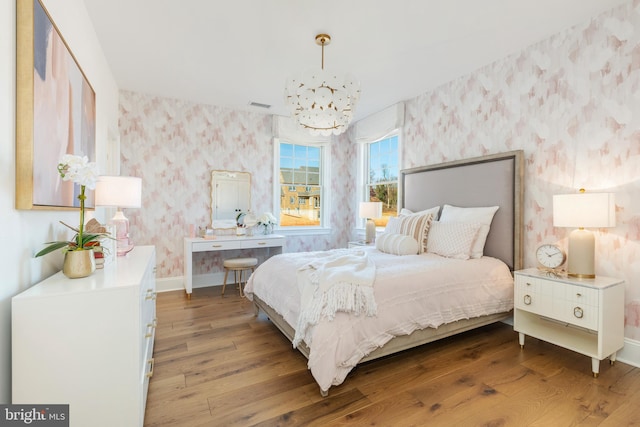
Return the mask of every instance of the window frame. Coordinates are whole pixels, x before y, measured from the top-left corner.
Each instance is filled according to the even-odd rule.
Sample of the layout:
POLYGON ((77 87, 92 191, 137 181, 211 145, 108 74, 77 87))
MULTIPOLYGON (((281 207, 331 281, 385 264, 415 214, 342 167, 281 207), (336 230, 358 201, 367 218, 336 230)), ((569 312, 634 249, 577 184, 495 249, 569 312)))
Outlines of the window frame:
POLYGON ((331 183, 331 165, 330 161, 331 157, 331 146, 330 142, 307 142, 295 141, 291 139, 279 138, 274 138, 274 175, 273 196, 274 216, 279 219, 281 210, 280 202, 281 184, 279 180, 280 172, 280 144, 288 144, 318 148, 321 150, 320 159, 320 198, 322 201, 320 209, 320 225, 316 226, 283 226, 279 223, 276 229, 278 233, 288 235, 302 235, 329 234, 331 229, 330 216, 330 202, 329 191, 331 183))
MULTIPOLYGON (((400 129, 395 129, 379 138, 373 139, 370 141, 364 141, 360 142, 359 159, 360 157, 358 179, 358 202, 369 201, 368 195, 369 179, 369 160, 370 145, 396 136, 398 141, 398 158, 397 185, 398 197, 400 197, 400 173, 402 169, 402 134, 400 129)), ((356 206, 355 213, 357 229, 365 229, 366 219, 360 218, 358 214, 358 206, 356 206)), ((398 215, 400 211, 400 201, 398 198, 397 211, 398 215)), ((379 232, 385 227, 376 227, 379 232)))

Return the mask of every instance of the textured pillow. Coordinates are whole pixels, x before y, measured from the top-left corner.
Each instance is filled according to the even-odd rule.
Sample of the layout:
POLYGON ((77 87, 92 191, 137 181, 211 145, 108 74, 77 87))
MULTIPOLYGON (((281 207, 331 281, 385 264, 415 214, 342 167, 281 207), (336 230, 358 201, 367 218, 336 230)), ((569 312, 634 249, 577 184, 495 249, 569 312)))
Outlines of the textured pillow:
POLYGON ((419 249, 419 244, 413 237, 401 234, 384 233, 376 239, 376 248, 383 252, 396 255, 414 255, 418 253, 419 249))
POLYGON ((401 209, 400 214, 401 216, 405 215, 418 214, 432 214, 432 217, 435 221, 438 217, 438 215, 440 208, 440 206, 436 206, 431 208, 417 212, 414 212, 408 209, 404 208, 401 209))
POLYGON ((471 259, 472 246, 475 241, 481 225, 477 223, 463 222, 445 222, 433 221, 430 229, 427 244, 427 252, 436 254, 447 257, 459 259, 471 259))
POLYGON ((442 222, 471 222, 480 224, 481 226, 476 239, 473 244, 471 252, 471 258, 479 258, 483 256, 484 248, 492 220, 500 206, 463 208, 445 204, 439 220, 442 222))
POLYGON ((400 217, 390 217, 384 233, 401 234, 413 237, 419 243, 419 253, 426 252, 427 236, 428 238, 429 228, 433 216, 430 214, 423 214, 417 213, 417 214, 398 216, 400 217))

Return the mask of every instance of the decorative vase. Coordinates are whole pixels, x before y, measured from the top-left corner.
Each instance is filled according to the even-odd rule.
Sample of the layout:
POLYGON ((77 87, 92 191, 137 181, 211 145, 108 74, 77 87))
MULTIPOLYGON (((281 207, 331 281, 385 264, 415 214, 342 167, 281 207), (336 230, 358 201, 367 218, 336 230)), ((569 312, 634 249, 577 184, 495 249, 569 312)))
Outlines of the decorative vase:
POLYGON ((77 250, 75 251, 67 251, 65 254, 63 268, 63 274, 72 279, 86 277, 92 274, 95 270, 95 265, 94 250, 77 250))

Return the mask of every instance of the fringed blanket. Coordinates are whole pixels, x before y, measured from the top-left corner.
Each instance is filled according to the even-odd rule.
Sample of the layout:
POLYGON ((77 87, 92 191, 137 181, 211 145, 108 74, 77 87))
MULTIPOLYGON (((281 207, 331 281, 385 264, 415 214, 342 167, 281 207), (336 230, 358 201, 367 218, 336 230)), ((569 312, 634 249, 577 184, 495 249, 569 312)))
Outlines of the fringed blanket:
POLYGON ((374 298, 373 285, 375 277, 375 265, 369 258, 366 252, 341 249, 322 253, 319 258, 305 265, 297 270, 297 282, 301 297, 301 308, 293 342, 295 349, 303 339, 310 346, 312 337, 308 330, 323 317, 333 320, 337 311, 341 311, 359 315, 363 313, 369 316, 375 316, 377 312, 377 306, 374 298))

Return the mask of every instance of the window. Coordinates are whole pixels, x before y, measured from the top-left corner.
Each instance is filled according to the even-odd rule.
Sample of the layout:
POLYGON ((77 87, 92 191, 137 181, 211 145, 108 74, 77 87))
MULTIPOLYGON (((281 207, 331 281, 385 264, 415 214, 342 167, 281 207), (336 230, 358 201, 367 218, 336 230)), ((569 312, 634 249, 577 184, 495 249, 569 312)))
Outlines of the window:
POLYGON ((324 158, 327 148, 323 145, 311 145, 295 144, 287 142, 278 142, 276 147, 280 148, 275 160, 280 163, 276 166, 279 173, 279 227, 316 227, 327 226, 322 221, 323 216, 322 211, 327 208, 323 194, 325 186, 323 183, 325 162, 324 158))
POLYGON ((364 149, 364 171, 365 175, 364 180, 365 185, 364 196, 364 201, 378 201, 383 203, 383 214, 382 218, 374 219, 377 227, 385 227, 390 216, 397 216, 398 206, 399 149, 398 135, 393 135, 371 143, 365 144, 364 149))

